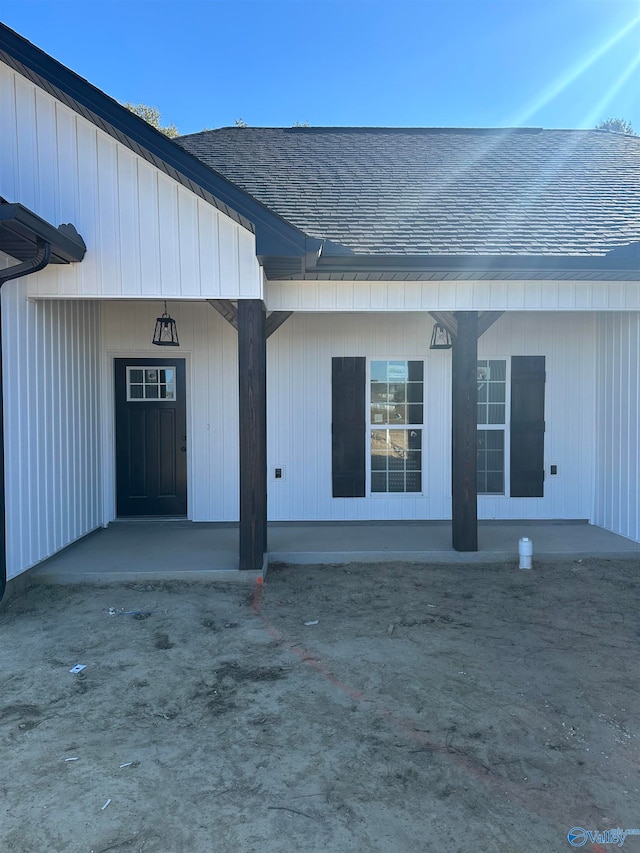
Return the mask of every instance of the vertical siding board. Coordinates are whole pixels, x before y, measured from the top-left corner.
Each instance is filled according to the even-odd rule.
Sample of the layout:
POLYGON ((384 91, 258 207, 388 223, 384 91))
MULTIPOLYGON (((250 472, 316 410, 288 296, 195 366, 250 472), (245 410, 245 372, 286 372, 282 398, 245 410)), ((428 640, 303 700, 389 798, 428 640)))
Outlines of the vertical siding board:
MULTIPOLYGON (((104 420, 100 406, 100 396, 101 382, 99 353, 102 354, 102 343, 100 319, 101 308, 100 304, 92 304, 91 309, 91 329, 87 343, 91 368, 88 374, 88 383, 91 390, 90 423, 95 424, 102 424, 104 420)), ((101 465, 101 444, 102 433, 98 433, 98 440, 93 441, 90 448, 92 477, 93 486, 90 492, 90 504, 91 510, 88 525, 92 524, 94 519, 100 520, 104 518, 102 502, 103 486, 103 477, 101 465)))
MULTIPOLYGON (((56 112, 55 157, 55 172, 57 180, 57 185, 55 189, 56 203, 59 220, 52 223, 57 225, 62 222, 69 223, 78 223, 78 158, 75 114, 57 104, 56 112)), ((78 276, 81 280, 82 270, 78 269, 78 276)))
POLYGON ((198 209, 198 251, 199 277, 201 293, 206 298, 215 298, 221 294, 219 259, 218 236, 218 218, 212 206, 199 204, 198 209))
POLYGON ((97 132, 96 137, 97 144, 98 212, 100 233, 99 250, 102 286, 100 292, 106 295, 115 295, 121 293, 120 242, 120 226, 118 202, 117 143, 105 134, 97 132))
POLYGON ((219 329, 222 325, 221 347, 219 352, 221 371, 216 369, 216 363, 212 362, 212 370, 217 377, 216 382, 220 390, 221 400, 218 406, 217 417, 221 425, 220 433, 224 438, 216 448, 216 458, 223 454, 223 464, 219 466, 222 473, 222 484, 216 483, 213 477, 211 487, 216 489, 216 494, 221 506, 220 511, 224 520, 237 520, 239 511, 239 481, 238 476, 239 466, 238 397, 238 361, 237 332, 220 317, 216 322, 219 329))
POLYGON ((37 209, 38 205, 37 188, 37 132, 35 87, 19 75, 15 75, 16 108, 17 148, 18 161, 16 165, 17 180, 16 189, 16 200, 28 207, 37 209))
POLYGON ((237 235, 238 249, 237 292, 247 298, 262 298, 262 279, 259 266, 256 259, 255 250, 255 237, 245 229, 238 225, 234 226, 237 235))
POLYGON ((45 492, 43 488, 45 479, 46 458, 42 438, 42 424, 46 422, 46 406, 45 402, 46 388, 43 366, 45 358, 43 345, 44 321, 42 306, 34 306, 35 310, 28 312, 30 321, 29 337, 31 342, 30 351, 30 364, 27 382, 31 397, 29 410, 31 415, 29 419, 30 439, 30 457, 34 462, 33 471, 30 481, 36 484, 30 495, 31 501, 31 521, 33 536, 30 544, 35 545, 35 551, 29 555, 30 562, 37 561, 38 548, 46 541, 46 505, 43 500, 45 492))
POLYGON ((67 322, 69 303, 62 303, 60 307, 60 357, 61 369, 54 385, 55 392, 61 401, 61 447, 60 456, 62 467, 60 498, 62 509, 63 535, 65 540, 70 541, 71 520, 69 503, 73 488, 72 471, 73 460, 72 455, 74 450, 71 433, 73 427, 71 419, 72 415, 71 398, 73 387, 69 380, 70 368, 69 342, 67 338, 67 322))
POLYGON ((179 253, 179 244, 177 239, 178 229, 178 203, 177 184, 159 172, 157 177, 158 187, 158 207, 160 262, 160 294, 166 298, 179 295, 179 286, 180 282, 179 269, 180 260, 179 253))
POLYGON ((0 134, 0 193, 10 201, 15 201, 18 195, 17 188, 18 173, 17 169, 18 155, 15 76, 8 67, 0 62, 0 126, 3 130, 0 134))
POLYGON ((638 427, 640 415, 640 313, 621 314, 615 313, 603 313, 598 318, 597 354, 598 358, 598 399, 597 420, 599 427, 595 508, 596 522, 615 532, 640 542, 640 433, 638 427))
POLYGON ((160 292, 159 218, 158 211, 158 175, 155 169, 143 161, 139 161, 137 167, 138 181, 137 185, 139 218, 138 227, 138 234, 140 250, 141 295, 154 295, 160 292))
POLYGON ((189 513, 193 521, 202 521, 210 519, 209 495, 210 481, 213 470, 209 442, 204 441, 196 448, 197 434, 211 434, 210 395, 201 393, 201 389, 210 387, 210 372, 212 364, 218 361, 213 359, 213 351, 217 343, 212 334, 208 334, 210 316, 215 313, 213 309, 205 310, 204 306, 192 319, 192 340, 202 341, 201 364, 192 364, 191 398, 192 402, 191 408, 187 413, 187 429, 190 436, 190 465, 188 471, 190 500, 189 513), (210 476, 197 476, 196 470, 210 472, 210 476), (198 469, 195 468, 195 457, 197 457, 198 469))
POLYGON ((606 467, 603 461, 603 449, 604 435, 606 428, 606 406, 604 402, 606 391, 605 379, 606 375, 606 349, 605 344, 606 332, 605 325, 600 316, 597 323, 597 338, 596 343, 598 356, 596 381, 597 397, 596 415, 598 440, 597 447, 596 484, 594 499, 594 521, 599 524, 603 524, 605 513, 604 503, 606 490, 605 485, 605 475, 606 467))
POLYGON ((73 526, 70 537, 75 540, 82 525, 82 516, 84 500, 84 490, 78 488, 78 484, 81 478, 86 478, 86 472, 82 464, 84 439, 86 435, 86 424, 84 420, 84 400, 82 394, 83 377, 87 367, 86 361, 83 357, 80 345, 83 321, 82 313, 87 307, 77 302, 71 302, 70 307, 70 327, 67 334, 67 339, 71 341, 70 351, 73 370, 72 377, 72 407, 73 441, 73 504, 71 508, 70 516, 73 520, 73 526))
POLYGON ((218 224, 219 236, 219 244, 220 292, 223 297, 230 298, 237 296, 238 266, 239 259, 238 254, 238 237, 236 228, 231 220, 221 217, 218 224))
POLYGON ((133 154, 120 145, 117 149, 117 213, 119 236, 118 254, 119 258, 119 281, 114 283, 114 288, 124 295, 134 295, 142 293, 140 267, 140 214, 138 205, 137 170, 136 158, 133 154))
POLYGON ((201 288, 199 272, 198 244, 198 208, 196 196, 181 187, 178 187, 177 199, 178 203, 178 234, 173 237, 179 240, 179 281, 177 282, 178 290, 181 296, 192 296, 201 295, 201 288))
POLYGON ((40 489, 42 519, 44 528, 42 538, 42 546, 47 553, 51 552, 53 538, 52 518, 48 508, 53 506, 51 490, 52 479, 50 462, 52 454, 50 429, 48 427, 51 422, 51 405, 50 394, 45 392, 51 387, 51 353, 52 345, 51 336, 50 305, 42 304, 39 312, 41 328, 39 333, 42 351, 45 355, 40 368, 42 386, 45 393, 42 400, 42 410, 40 414, 40 442, 42 461, 40 489), (43 428, 43 424, 48 425, 43 428))
POLYGON ((6 494, 7 498, 5 503, 7 536, 6 543, 8 577, 12 576, 12 567, 21 564, 19 550, 21 538, 11 533, 19 530, 20 522, 19 510, 20 506, 18 493, 19 483, 16 468, 18 457, 19 431, 7 405, 7 400, 18 400, 19 391, 18 372, 12 368, 12 362, 8 357, 8 353, 16 353, 18 344, 18 323, 8 321, 8 316, 13 318, 16 282, 7 282, 0 291, 2 302, 3 379, 4 409, 5 461, 6 494), (9 499, 9 485, 14 483, 13 499, 9 499))
POLYGON ((628 318, 630 331, 629 386, 629 411, 630 459, 629 469, 633 478, 630 489, 629 522, 630 535, 640 542, 640 377, 640 316, 628 318))
POLYGON ((56 146, 51 144, 51 140, 56 140, 56 115, 55 102, 44 94, 41 89, 36 89, 35 94, 37 135, 36 139, 37 149, 37 204, 41 216, 57 225, 59 221, 58 196, 56 182, 57 169, 56 146))
POLYGON ((84 122, 76 120, 78 168, 79 179, 78 186, 78 221, 74 223, 81 233, 88 248, 82 263, 82 294, 87 295, 101 293, 102 284, 100 259, 96 247, 101 245, 100 238, 98 202, 96 188, 98 183, 96 133, 94 128, 84 122))

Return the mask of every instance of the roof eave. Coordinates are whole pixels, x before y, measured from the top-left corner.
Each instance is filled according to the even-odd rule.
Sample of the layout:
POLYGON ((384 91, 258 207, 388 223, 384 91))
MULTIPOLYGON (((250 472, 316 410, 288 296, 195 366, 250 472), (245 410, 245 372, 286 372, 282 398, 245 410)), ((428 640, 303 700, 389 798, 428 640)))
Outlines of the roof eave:
POLYGON ((346 274, 350 272, 367 273, 415 273, 469 274, 484 277, 489 273, 511 274, 515 277, 525 274, 529 277, 551 278, 555 275, 565 278, 574 274, 581 279, 588 273, 598 278, 605 278, 609 275, 629 277, 633 280, 640 279, 640 243, 626 245, 601 255, 452 255, 404 256, 346 255, 340 256, 320 254, 314 266, 307 266, 306 271, 313 274, 332 273, 346 274))

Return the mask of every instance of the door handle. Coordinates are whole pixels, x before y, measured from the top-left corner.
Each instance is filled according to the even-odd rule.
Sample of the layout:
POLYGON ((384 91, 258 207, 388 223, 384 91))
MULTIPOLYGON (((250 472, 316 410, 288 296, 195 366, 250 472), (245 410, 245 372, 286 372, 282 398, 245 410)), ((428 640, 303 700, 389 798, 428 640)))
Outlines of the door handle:
POLYGON ((180 450, 183 452, 186 452, 186 446, 181 446, 180 450))

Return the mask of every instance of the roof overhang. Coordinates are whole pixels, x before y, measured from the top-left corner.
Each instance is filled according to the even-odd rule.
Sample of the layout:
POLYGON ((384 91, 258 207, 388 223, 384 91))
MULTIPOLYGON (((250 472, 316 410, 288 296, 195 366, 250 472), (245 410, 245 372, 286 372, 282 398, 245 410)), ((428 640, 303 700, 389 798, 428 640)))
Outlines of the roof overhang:
POLYGON ((73 225, 62 225, 55 227, 21 204, 0 203, 0 251, 22 262, 32 259, 37 251, 39 244, 44 243, 50 246, 50 263, 67 264, 82 261, 87 247, 73 225))
POLYGON ((640 242, 617 247, 605 254, 594 256, 472 255, 445 255, 411 256, 340 254, 335 244, 326 243, 313 257, 308 252, 305 270, 302 276, 287 268, 282 259, 273 258, 265 260, 265 269, 270 280, 386 280, 442 281, 461 280, 515 280, 640 281, 640 242))

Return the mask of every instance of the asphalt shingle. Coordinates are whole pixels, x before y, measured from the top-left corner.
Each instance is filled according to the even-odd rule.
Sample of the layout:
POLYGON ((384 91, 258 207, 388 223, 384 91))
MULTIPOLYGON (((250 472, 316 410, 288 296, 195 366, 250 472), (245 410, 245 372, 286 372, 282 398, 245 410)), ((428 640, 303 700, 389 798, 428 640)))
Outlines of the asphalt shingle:
POLYGON ((176 142, 309 236, 329 240, 356 255, 603 255, 610 250, 640 240, 640 137, 591 130, 330 128, 225 128, 182 137, 176 142))

